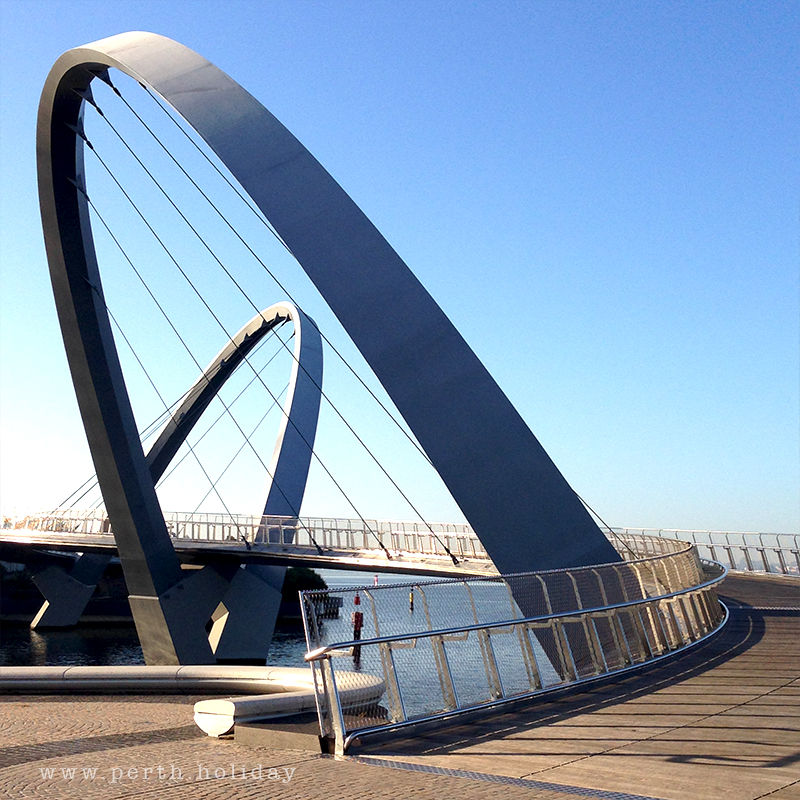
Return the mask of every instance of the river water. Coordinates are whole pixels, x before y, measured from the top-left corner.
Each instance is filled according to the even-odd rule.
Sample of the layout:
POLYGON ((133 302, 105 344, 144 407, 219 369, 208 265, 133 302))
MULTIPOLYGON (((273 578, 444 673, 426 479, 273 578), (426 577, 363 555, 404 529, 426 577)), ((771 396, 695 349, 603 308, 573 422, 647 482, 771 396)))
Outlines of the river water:
MULTIPOLYGON (((88 666, 145 664, 134 625, 82 625, 73 629, 35 631, 22 624, 3 624, 0 628, 0 666, 88 666)), ((304 666, 305 638, 302 625, 280 626, 275 632, 269 653, 268 664, 278 666, 304 666)), ((331 589, 374 584, 374 577, 368 573, 334 570, 318 570, 331 589)), ((408 576, 384 574, 377 577, 381 585, 409 581, 408 576)))

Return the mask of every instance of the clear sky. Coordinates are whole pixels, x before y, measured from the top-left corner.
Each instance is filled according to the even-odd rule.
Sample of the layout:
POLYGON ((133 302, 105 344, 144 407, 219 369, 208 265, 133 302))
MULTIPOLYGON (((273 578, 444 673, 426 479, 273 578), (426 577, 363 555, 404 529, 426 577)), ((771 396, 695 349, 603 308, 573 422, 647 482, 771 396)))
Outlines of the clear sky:
MULTIPOLYGON (((793 2, 482 2, 430 0, 156 2, 0 0, 0 303, 0 415, 0 499, 4 509, 55 506, 92 473, 52 300, 38 216, 34 146, 37 103, 44 79, 61 51, 127 30, 149 30, 174 38, 210 59, 258 98, 303 142, 364 210, 449 315, 534 431, 573 487, 613 526, 797 532, 800 522, 798 210, 800 17, 793 2)), ((326 363, 326 388, 428 520, 459 519, 459 508, 331 358, 326 363)), ((415 516, 326 409, 321 420, 319 453, 364 516, 411 519, 415 516)), ((138 347, 172 400, 192 382, 198 369, 164 350, 151 309, 135 297, 118 253, 110 247, 101 266, 110 304, 128 333, 139 322, 138 347)), ((300 270, 264 243, 264 251, 300 303, 363 372, 343 334, 300 270)), ((350 516, 352 510, 315 465, 303 513, 350 516)), ((161 501, 166 509, 192 510, 208 488, 190 470, 161 501)), ((255 488, 237 478, 226 495, 232 512, 255 513, 263 474, 250 456, 255 488)), ((222 346, 221 334, 180 303, 204 363, 222 346)), ((134 385, 135 366, 123 352, 138 421, 144 425, 159 413, 158 402, 134 385)), ((284 297, 277 288, 249 274, 254 298, 262 308, 284 297)), ((98 195, 114 213, 121 210, 93 166, 98 195)), ((233 329, 247 321, 248 311, 232 302, 225 307, 233 329)), ((167 269, 145 248, 155 282, 167 269)), ((282 390, 289 367, 273 377, 276 394, 282 390)), ((123 173, 123 155, 107 151, 123 173)), ((271 456, 269 432, 259 450, 271 456)), ((218 279, 207 271, 212 296, 218 279)))

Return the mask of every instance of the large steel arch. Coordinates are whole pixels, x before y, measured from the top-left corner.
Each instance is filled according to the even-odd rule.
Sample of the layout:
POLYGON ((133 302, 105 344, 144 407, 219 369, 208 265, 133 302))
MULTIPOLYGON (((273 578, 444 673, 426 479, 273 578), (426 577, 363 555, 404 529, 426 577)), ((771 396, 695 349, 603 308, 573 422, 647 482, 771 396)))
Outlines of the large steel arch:
POLYGON ((53 288, 76 393, 98 476, 131 588, 154 615, 153 625, 167 613, 163 599, 181 579, 136 430, 104 303, 83 184, 83 144, 80 134, 83 101, 92 79, 112 66, 154 89, 200 134, 251 196, 302 265, 378 377, 502 572, 576 566, 620 559, 509 400, 429 294, 369 220, 300 142, 250 94, 208 61, 182 45, 153 33, 126 33, 68 51, 54 65, 45 83, 39 109, 37 147, 41 213, 53 288))

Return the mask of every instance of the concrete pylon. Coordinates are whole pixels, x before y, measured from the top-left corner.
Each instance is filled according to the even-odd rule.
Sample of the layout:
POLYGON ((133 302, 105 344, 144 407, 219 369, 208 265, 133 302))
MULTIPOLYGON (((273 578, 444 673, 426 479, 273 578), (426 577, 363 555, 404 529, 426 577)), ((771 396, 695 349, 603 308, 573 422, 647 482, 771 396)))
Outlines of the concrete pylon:
POLYGON ((241 566, 234 576, 220 606, 220 613, 214 620, 209 640, 218 663, 242 662, 255 663, 266 663, 282 599, 282 589, 286 568, 279 566, 262 566, 250 564, 241 566))
POLYGON ((51 566, 33 577, 33 582, 44 596, 45 600, 30 625, 31 629, 44 628, 59 628, 77 625, 105 570, 111 557, 104 554, 83 553, 76 561, 69 573, 57 566, 51 566))

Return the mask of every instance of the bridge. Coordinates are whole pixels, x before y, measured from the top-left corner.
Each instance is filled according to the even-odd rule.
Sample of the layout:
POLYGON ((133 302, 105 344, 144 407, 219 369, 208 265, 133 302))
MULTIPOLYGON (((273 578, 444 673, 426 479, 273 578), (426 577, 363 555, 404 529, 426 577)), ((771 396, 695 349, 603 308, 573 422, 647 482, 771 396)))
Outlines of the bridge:
MULTIPOLYGON (((166 513, 165 517, 175 551, 186 569, 223 564, 297 566, 342 569, 416 577, 463 578, 497 575, 498 571, 474 531, 465 523, 421 523, 398 521, 166 513)), ((111 556, 117 556, 117 544, 105 512, 63 509, 57 513, 31 515, 5 523, 10 527, 0 530, 0 556, 8 560, 52 565, 35 579, 46 599, 32 626, 66 627, 77 624, 95 586, 87 576, 87 563, 99 576, 111 556), (72 572, 77 579, 70 581, 64 570, 72 572), (73 562, 66 554, 75 553, 73 562)), ((680 540, 691 546, 698 557, 734 570, 800 576, 800 536, 778 534, 614 528, 606 531, 624 559, 640 551, 650 556, 666 552, 680 540)))
MULTIPOLYGON (((74 624, 112 556, 121 562, 146 665, 126 668, 0 668, 0 692, 231 691, 238 696, 195 703, 195 722, 211 737, 232 732, 238 744, 274 745, 276 713, 314 709, 311 743, 340 758, 318 765, 305 790, 333 765, 348 765, 346 788, 352 792, 361 768, 436 774, 441 795, 463 793, 463 779, 500 783, 510 792, 642 799, 643 755, 664 755, 653 796, 716 799, 722 785, 738 798, 787 797, 798 787, 796 750, 798 536, 779 534, 610 528, 581 500, 447 316, 361 210, 294 136, 250 94, 200 55, 155 34, 127 33, 67 51, 54 65, 42 90, 37 145, 41 215, 57 313, 101 497, 93 511, 81 511, 72 498, 55 512, 32 515, 0 530, 0 556, 36 564, 35 582, 46 598, 33 626, 74 624), (135 118, 188 180, 186 191, 224 226, 229 220, 129 102, 134 90, 161 112, 193 146, 304 271, 389 398, 388 409, 239 231, 228 227, 247 252, 238 257, 215 251, 217 238, 185 216, 184 197, 172 198, 117 127, 116 111, 135 118), (469 524, 430 523, 323 388, 323 351, 342 360, 444 483, 469 524), (300 597, 308 649, 300 678, 241 663, 265 661, 287 568, 291 564, 407 574, 406 584, 303 592, 300 597), (317 446, 320 409, 329 407, 407 502, 417 522, 366 519, 350 499, 317 446), (219 486, 226 468, 212 478, 195 449, 205 435, 197 425, 214 403, 263 469, 265 489, 252 517, 230 513, 219 486), (128 264, 148 296, 136 318, 161 317, 193 363, 194 383, 165 388, 152 378, 149 356, 173 365, 160 340, 138 352, 101 277, 114 262, 128 264), (164 275, 148 273, 106 213, 123 204, 203 305, 188 321, 153 291, 164 275), (248 371, 281 414, 271 459, 234 415, 223 390, 248 371), (165 513, 161 487, 189 455, 198 461, 212 491, 225 514, 165 513), (353 508, 353 519, 320 519, 301 515, 311 464, 317 464, 353 508), (153 182, 172 218, 136 204, 109 153, 128 152, 142 169, 131 183, 153 182), (292 334, 277 342, 291 366, 285 393, 272 390, 253 357, 285 324, 292 334), (163 405, 156 420, 142 429, 127 365, 136 362, 163 405), (193 273, 164 231, 186 237, 211 257, 193 273), (245 255, 280 299, 267 306, 260 282, 254 290, 237 269, 245 255), (122 191, 103 207, 99 176, 122 191), (216 356, 205 350, 208 328, 221 329, 216 356), (236 303, 218 302, 222 284, 236 295, 236 303), (685 771, 704 759, 716 772, 685 771), (97 246, 97 233, 111 241, 111 253, 97 246), (202 347, 186 334, 202 331, 202 347), (564 720, 580 719, 565 735, 564 720)), ((87 729, 103 732, 77 744, 73 727, 46 738, 28 729, 68 717, 51 703, 11 703, 0 728, 11 733, 1 767, 28 766, 46 756, 148 748, 168 741, 170 760, 224 752, 225 743, 189 741, 184 711, 153 723, 167 703, 150 704, 144 719, 131 701, 114 710, 130 735, 109 729, 105 704, 93 704, 87 729)), ((394 777, 392 796, 411 795, 420 787, 394 777)))
MULTIPOLYGON (((409 575, 456 576, 498 573, 478 536, 467 523, 428 523, 398 520, 377 520, 307 517, 290 517, 166 512, 165 517, 170 536, 184 564, 203 564, 214 560, 214 553, 234 556, 242 563, 265 563, 347 568, 355 571, 404 573, 409 575)), ((695 546, 700 556, 720 563, 730 570, 800 576, 800 534, 613 527, 605 530, 611 541, 626 537, 653 537, 689 542, 695 546)), ((116 545, 107 515, 99 510, 63 509, 55 513, 33 514, 7 521, 7 527, 0 530, 0 550, 17 545, 29 545, 48 550, 75 552, 116 552, 116 545)))
MULTIPOLYGON (((194 718, 208 735, 247 735, 248 725, 281 710, 316 707, 314 741, 342 758, 363 741, 475 718, 650 673, 694 653, 705 653, 729 622, 731 610, 717 595, 729 569, 778 573, 790 582, 800 573, 798 537, 760 533, 653 531, 609 528, 577 495, 459 332, 371 222, 299 141, 256 100, 214 65, 176 42, 152 34, 128 33, 70 50, 55 63, 42 91, 37 138, 41 212, 52 282, 64 343, 102 499, 97 512, 65 508, 29 517, 0 532, 0 552, 54 561, 34 578, 46 599, 33 625, 74 623, 112 555, 121 561, 146 665, 124 672, 75 668, 0 670, 0 685, 11 691, 126 689, 145 691, 207 688, 209 676, 242 693, 275 686, 267 672, 220 664, 263 661, 271 640, 286 566, 296 564, 407 574, 404 585, 303 592, 301 598, 309 668, 299 686, 280 684, 284 697, 238 697, 197 703, 194 718), (360 381, 444 484, 470 524, 430 523, 323 390, 323 349, 345 359, 251 247, 245 246, 288 298, 266 307, 251 296, 170 195, 164 196, 251 308, 248 321, 220 317, 141 211, 132 205, 223 333, 220 351, 203 367, 92 199, 87 160, 104 170, 130 200, 93 140, 92 124, 106 125, 132 153, 94 94, 132 109, 111 70, 133 81, 188 136, 186 125, 250 197, 228 183, 304 270, 384 389, 402 422, 360 381), (133 346, 129 347, 165 408, 155 423, 139 431, 116 340, 131 344, 108 305, 93 233, 105 229, 201 373, 176 402, 167 402, 133 346), (266 473, 265 498, 254 516, 164 513, 158 490, 184 454, 196 456, 198 420, 218 401, 250 449, 266 473), (356 519, 316 519, 300 515, 311 465, 316 462, 349 500, 315 444, 324 399, 420 519, 417 523, 367 520, 351 502, 356 519), (221 392, 241 366, 282 411, 273 456, 266 461, 232 413, 221 392), (259 346, 289 322, 293 334, 278 343, 292 360, 283 404, 250 360, 259 346)), ((219 487, 196 458, 222 505, 219 487)))
MULTIPOLYGON (((171 535, 156 489, 184 448, 196 457, 190 438, 204 412, 218 400, 267 475, 262 516, 299 518, 311 462, 319 464, 357 514, 363 518, 314 446, 323 398, 419 518, 427 519, 323 389, 322 347, 339 356, 442 481, 499 571, 576 567, 619 560, 619 554, 494 379, 422 284, 359 208, 306 149, 266 108, 214 65, 178 43, 154 34, 131 32, 68 51, 55 62, 42 90, 37 131, 39 194, 44 235, 61 332, 102 498, 128 587, 130 604, 148 664, 213 663, 223 655, 245 657, 245 639, 270 641, 287 557, 301 559, 307 545, 279 554, 270 539, 241 542, 252 561, 242 569, 225 558, 236 545, 207 542, 188 544, 171 535), (176 156, 152 128, 127 97, 129 87, 171 120, 227 185, 304 270, 381 386, 403 422, 380 400, 176 156), (112 261, 126 262, 144 288, 149 309, 162 319, 201 374, 171 405, 107 303, 94 231, 103 229, 113 243, 112 261), (204 324, 222 332, 221 348, 204 369, 178 324, 186 309, 170 312, 153 287, 163 276, 147 278, 88 186, 102 175, 170 266, 201 305, 204 324), (257 347, 285 323, 292 322, 291 372, 273 455, 268 464, 219 394, 241 366, 277 405, 279 399, 250 360, 257 347), (160 168, 149 168, 104 107, 111 103, 130 119, 191 185, 188 190, 288 298, 265 308, 206 230, 208 219, 193 224, 183 196, 173 197, 159 181, 160 168), (151 184, 181 230, 206 254, 207 265, 225 288, 252 309, 244 325, 219 305, 219 285, 203 293, 176 251, 171 228, 158 234, 163 221, 132 198, 101 143, 109 140, 135 159, 138 177, 151 184), (124 341, 164 406, 161 431, 145 453, 116 340, 124 341), (180 566, 187 550, 197 559, 201 550, 218 556, 190 574, 180 566), (218 615, 210 638, 206 627, 218 615)), ((86 551, 68 578, 51 574, 54 602, 78 604, 102 566, 102 554, 86 551)), ((218 487, 198 457, 198 463, 222 503, 218 487)), ((104 550, 100 540, 83 540, 83 547, 104 550)), ((454 568, 465 562, 444 546, 454 568)), ((317 562, 325 558, 323 546, 315 545, 317 562)), ((436 555, 425 555, 427 569, 436 555)))
MULTIPOLYGON (((459 523, 430 523, 353 519, 262 517, 239 515, 166 513, 165 518, 175 550, 184 565, 204 565, 216 563, 227 557, 243 564, 265 564, 347 569, 359 571, 447 577, 497 574, 497 570, 479 539, 467 524, 459 523)), ((100 511, 81 512, 73 509, 55 514, 29 515, 11 524, 15 527, 0 530, 0 557, 4 547, 18 559, 27 557, 17 546, 31 546, 30 559, 38 551, 117 554, 117 545, 107 516, 100 511)))

